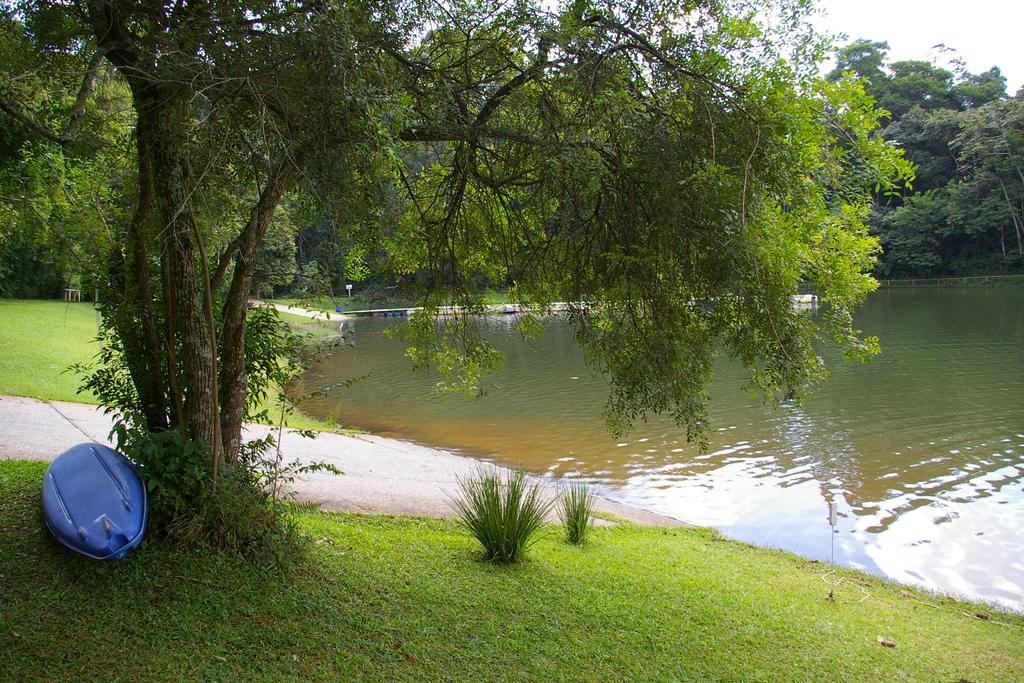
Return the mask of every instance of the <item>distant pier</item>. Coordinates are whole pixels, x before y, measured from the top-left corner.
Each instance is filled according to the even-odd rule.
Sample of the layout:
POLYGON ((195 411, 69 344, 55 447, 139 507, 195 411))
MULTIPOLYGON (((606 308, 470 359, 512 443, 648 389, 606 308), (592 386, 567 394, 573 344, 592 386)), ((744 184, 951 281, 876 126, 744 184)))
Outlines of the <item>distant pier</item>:
MULTIPOLYGON (((511 315, 542 312, 559 313, 565 312, 581 305, 562 302, 555 302, 545 307, 525 306, 516 303, 494 304, 483 307, 483 312, 488 315, 511 315)), ((407 308, 390 308, 355 310, 339 310, 334 314, 342 319, 349 318, 382 317, 406 317, 424 309, 420 307, 409 307, 407 308)), ((443 317, 459 315, 465 311, 465 307, 457 306, 443 306, 436 309, 436 315, 443 317)))
MULTIPOLYGON (((482 311, 488 315, 513 315, 527 313, 562 313, 585 306, 581 303, 555 302, 545 307, 525 306, 515 303, 486 305, 482 311)), ((376 317, 382 318, 391 317, 406 317, 424 309, 421 307, 388 308, 357 310, 337 310, 333 315, 342 319, 376 317)), ((798 294, 791 297, 793 306, 798 309, 815 308, 818 304, 818 296, 811 294, 798 294)), ((458 315, 466 310, 462 306, 443 306, 436 309, 436 315, 443 317, 458 315)))

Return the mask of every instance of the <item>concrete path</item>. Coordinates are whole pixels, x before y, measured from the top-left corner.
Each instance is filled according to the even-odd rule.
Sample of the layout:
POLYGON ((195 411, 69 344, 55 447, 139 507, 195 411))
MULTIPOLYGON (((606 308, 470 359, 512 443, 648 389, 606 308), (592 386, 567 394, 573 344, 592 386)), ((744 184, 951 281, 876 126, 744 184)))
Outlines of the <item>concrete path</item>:
MULTIPOLYGON (((281 442, 285 461, 306 463, 323 462, 332 464, 343 472, 343 476, 321 473, 306 476, 295 482, 293 486, 296 499, 317 504, 323 509, 367 513, 432 516, 453 516, 449 497, 458 490, 458 479, 473 474, 481 464, 478 460, 398 440, 370 435, 345 435, 322 431, 314 440, 286 429, 281 442)), ((113 420, 95 406, 0 395, 0 459, 27 459, 48 461, 71 446, 86 441, 107 443, 113 420)), ((637 508, 598 498, 598 511, 641 524, 650 525, 681 526, 682 522, 637 508)), ((246 431, 252 438, 266 435, 272 428, 261 425, 248 425, 246 431)))
POLYGON ((274 303, 270 304, 256 300, 250 300, 250 303, 260 306, 270 306, 277 310, 277 311, 316 320, 329 320, 342 318, 341 314, 334 314, 324 311, 307 309, 300 307, 274 303))

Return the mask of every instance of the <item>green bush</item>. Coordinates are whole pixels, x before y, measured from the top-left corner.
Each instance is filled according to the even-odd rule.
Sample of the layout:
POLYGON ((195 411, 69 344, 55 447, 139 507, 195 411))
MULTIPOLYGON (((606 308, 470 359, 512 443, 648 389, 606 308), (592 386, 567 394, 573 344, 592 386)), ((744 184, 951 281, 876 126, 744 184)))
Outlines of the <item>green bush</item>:
POLYGON ((177 547, 202 546, 240 554, 256 561, 277 565, 285 564, 302 548, 288 506, 277 505, 277 487, 267 479, 284 473, 266 453, 273 444, 271 440, 248 442, 237 463, 223 463, 217 479, 216 492, 211 485, 209 451, 201 443, 185 438, 177 429, 153 433, 121 423, 115 426, 118 449, 139 466, 149 496, 150 522, 149 531, 177 547))
POLYGON ((577 482, 569 485, 562 495, 558 510, 560 520, 564 526, 567 541, 572 544, 581 544, 586 541, 586 537, 590 529, 594 507, 594 500, 589 486, 581 482, 577 482))
POLYGON ((484 547, 485 559, 498 563, 514 563, 535 541, 552 503, 545 500, 543 487, 540 483, 528 480, 523 472, 516 470, 506 470, 504 474, 497 469, 482 469, 468 479, 460 480, 460 494, 451 500, 460 522, 484 547))

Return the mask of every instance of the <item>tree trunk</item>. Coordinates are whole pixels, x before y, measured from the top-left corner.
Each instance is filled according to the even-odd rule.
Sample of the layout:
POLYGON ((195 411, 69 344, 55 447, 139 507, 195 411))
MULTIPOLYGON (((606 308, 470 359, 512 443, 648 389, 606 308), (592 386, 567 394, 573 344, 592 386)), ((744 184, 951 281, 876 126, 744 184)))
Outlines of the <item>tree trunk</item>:
POLYGON ((143 349, 138 350, 135 365, 137 369, 132 371, 134 382, 138 391, 148 430, 161 431, 168 427, 168 414, 165 394, 161 380, 163 375, 161 368, 163 355, 158 331, 147 249, 147 228, 151 219, 152 195, 152 174, 146 146, 141 141, 138 145, 138 171, 139 195, 128 238, 132 261, 131 276, 126 279, 131 289, 129 296, 137 315, 141 318, 143 349))
POLYGON ((182 353, 181 389, 185 399, 183 408, 186 436, 209 445, 215 467, 220 452, 217 392, 215 334, 207 317, 197 249, 198 230, 191 204, 194 182, 188 151, 187 128, 191 117, 187 100, 172 93, 150 87, 137 104, 139 117, 139 144, 148 147, 152 173, 161 247, 167 258, 167 279, 162 283, 166 301, 170 302, 181 339, 182 353))
MULTIPOLYGON (((1011 200, 1005 184, 1002 179, 997 177, 999 183, 1007 206, 1008 213, 1011 219, 1015 229, 1015 233, 1018 239, 1018 246, 1020 253, 1024 254, 1024 246, 1021 242, 1021 234, 1022 228, 1020 224, 1020 218, 1011 200)), ((1001 226, 1001 242, 1003 258, 1006 259, 1005 235, 1005 229, 1001 226)))
POLYGON ((236 263, 228 294, 223 307, 223 353, 221 361, 221 395, 222 399, 221 428, 225 457, 230 461, 236 459, 240 445, 248 382, 246 365, 245 328, 247 302, 252 286, 259 248, 275 211, 284 193, 297 173, 301 152, 285 152, 271 170, 266 185, 252 210, 248 221, 238 240, 238 247, 235 256, 236 263))

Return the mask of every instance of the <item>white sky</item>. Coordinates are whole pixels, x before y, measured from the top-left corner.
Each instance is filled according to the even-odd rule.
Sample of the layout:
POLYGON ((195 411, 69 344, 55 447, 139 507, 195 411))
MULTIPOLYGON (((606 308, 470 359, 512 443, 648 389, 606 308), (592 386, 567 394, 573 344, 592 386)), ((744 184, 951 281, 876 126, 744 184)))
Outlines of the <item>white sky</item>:
MULTIPOLYGON (((815 26, 824 33, 846 33, 850 40, 862 38, 890 43, 889 60, 918 59, 929 61, 937 55, 932 46, 941 43, 956 50, 970 72, 979 73, 997 65, 1007 79, 1008 92, 1012 95, 1024 84, 1024 0, 862 0, 815 0, 823 15, 815 19, 815 26)), ((945 62, 939 57, 938 64, 945 66, 945 62)))

